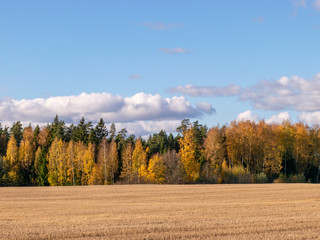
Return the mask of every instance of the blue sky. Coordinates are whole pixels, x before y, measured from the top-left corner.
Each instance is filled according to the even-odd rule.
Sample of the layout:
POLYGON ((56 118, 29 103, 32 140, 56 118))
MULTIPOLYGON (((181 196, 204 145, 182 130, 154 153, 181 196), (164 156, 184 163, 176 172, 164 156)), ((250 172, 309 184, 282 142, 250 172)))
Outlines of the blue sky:
POLYGON ((314 124, 320 122, 320 66, 320 0, 279 0, 179 1, 128 1, 79 1, 16 1, 0 1, 0 120, 4 125, 19 120, 24 122, 43 123, 50 122, 56 113, 68 123, 78 122, 81 116, 95 122, 102 116, 108 123, 115 122, 119 128, 126 127, 134 134, 146 134, 162 129, 172 132, 182 119, 189 118, 211 126, 226 123, 236 119, 265 120, 269 122, 280 122, 286 119, 314 124))

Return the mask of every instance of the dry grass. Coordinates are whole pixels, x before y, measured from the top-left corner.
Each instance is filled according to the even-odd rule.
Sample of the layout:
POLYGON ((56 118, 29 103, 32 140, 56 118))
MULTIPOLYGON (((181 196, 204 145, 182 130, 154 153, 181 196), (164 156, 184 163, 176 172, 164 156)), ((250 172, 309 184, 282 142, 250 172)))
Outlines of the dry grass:
POLYGON ((265 184, 263 185, 156 185, 129 185, 77 187, 35 187, 13 188, 0 188, 0 239, 152 239, 320 239, 320 185, 304 184, 265 184))

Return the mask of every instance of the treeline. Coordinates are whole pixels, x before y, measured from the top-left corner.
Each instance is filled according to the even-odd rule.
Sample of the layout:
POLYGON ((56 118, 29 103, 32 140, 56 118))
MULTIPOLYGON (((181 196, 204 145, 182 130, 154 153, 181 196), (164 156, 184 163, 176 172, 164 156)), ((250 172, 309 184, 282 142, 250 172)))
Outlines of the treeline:
POLYGON ((320 182, 320 128, 316 126, 312 127, 301 123, 293 124, 286 122, 279 124, 266 124, 263 120, 258 123, 249 121, 231 122, 231 125, 216 126, 209 129, 197 122, 192 123, 186 118, 177 129, 178 134, 174 136, 163 131, 153 134, 146 140, 137 138, 133 135, 128 136, 125 128, 117 132, 114 123, 108 129, 102 118, 95 127, 91 122, 86 122, 83 117, 77 125, 68 126, 56 116, 53 122, 42 128, 28 126, 23 129, 19 121, 14 123, 11 128, 0 126, 0 186, 7 186, 40 186, 109 184, 122 183, 126 184, 135 183, 166 183, 171 184, 194 183, 234 183, 295 182, 320 182))

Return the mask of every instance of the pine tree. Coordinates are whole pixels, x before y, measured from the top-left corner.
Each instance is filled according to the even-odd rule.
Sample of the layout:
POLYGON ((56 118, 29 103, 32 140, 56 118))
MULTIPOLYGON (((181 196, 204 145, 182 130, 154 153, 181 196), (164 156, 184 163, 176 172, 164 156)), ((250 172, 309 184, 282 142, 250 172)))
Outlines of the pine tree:
POLYGON ((23 131, 22 125, 20 121, 16 121, 18 122, 14 122, 13 125, 10 130, 10 135, 13 135, 15 139, 18 146, 19 146, 21 141, 23 137, 23 134, 22 129, 23 131))

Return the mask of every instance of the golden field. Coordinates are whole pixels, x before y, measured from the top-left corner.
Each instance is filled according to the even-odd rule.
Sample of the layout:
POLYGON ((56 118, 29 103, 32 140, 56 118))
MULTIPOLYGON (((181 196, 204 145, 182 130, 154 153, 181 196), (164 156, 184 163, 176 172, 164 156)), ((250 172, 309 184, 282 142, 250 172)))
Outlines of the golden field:
POLYGON ((16 187, 0 188, 0 239, 320 239, 320 185, 312 184, 263 184, 259 185, 250 184, 246 185, 123 185, 101 186, 57 187, 16 187))

